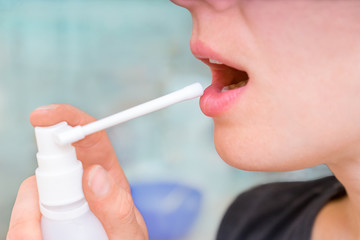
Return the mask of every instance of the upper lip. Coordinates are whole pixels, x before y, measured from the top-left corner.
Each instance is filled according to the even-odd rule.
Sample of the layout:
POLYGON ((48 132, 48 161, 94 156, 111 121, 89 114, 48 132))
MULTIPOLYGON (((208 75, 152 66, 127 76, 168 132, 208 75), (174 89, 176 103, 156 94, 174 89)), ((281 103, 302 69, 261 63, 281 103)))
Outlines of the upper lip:
POLYGON ((229 67, 236 69, 240 71, 246 71, 244 66, 240 66, 222 56, 221 54, 215 51, 209 47, 203 42, 199 40, 191 43, 191 50, 194 56, 198 59, 202 61, 207 65, 213 69, 223 68, 222 66, 218 64, 214 64, 209 62, 209 58, 220 62, 229 67))
MULTIPOLYGON (((230 61, 219 53, 215 51, 209 47, 203 42, 198 40, 198 41, 191 42, 191 50, 194 56, 209 66, 213 74, 220 75, 218 74, 223 75, 222 71, 226 70, 230 70, 228 69, 231 68, 242 72, 246 72, 246 74, 248 74, 247 70, 244 66, 240 66, 234 62, 230 61), (221 65, 208 62, 210 58, 211 59, 218 61, 222 63, 221 65)), ((229 82, 223 83, 225 82, 221 83, 224 85, 231 84, 231 82, 229 82)), ((221 78, 224 80, 227 78, 221 78)))

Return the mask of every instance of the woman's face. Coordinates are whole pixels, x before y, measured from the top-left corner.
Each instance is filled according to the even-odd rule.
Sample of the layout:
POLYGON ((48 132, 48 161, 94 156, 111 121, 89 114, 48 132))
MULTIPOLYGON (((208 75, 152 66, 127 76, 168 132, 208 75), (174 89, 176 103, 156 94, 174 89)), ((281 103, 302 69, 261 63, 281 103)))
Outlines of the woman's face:
POLYGON ((327 162, 335 161, 339 158, 353 158, 360 155, 360 1, 352 0, 288 0, 172 0, 177 4, 186 8, 191 12, 193 19, 193 32, 191 40, 191 48, 194 55, 210 66, 213 74, 212 84, 206 91, 200 102, 203 112, 214 119, 215 131, 215 146, 221 157, 229 164, 245 170, 258 170, 275 171, 299 169, 327 162), (210 63, 209 58, 215 60, 224 64, 210 63))

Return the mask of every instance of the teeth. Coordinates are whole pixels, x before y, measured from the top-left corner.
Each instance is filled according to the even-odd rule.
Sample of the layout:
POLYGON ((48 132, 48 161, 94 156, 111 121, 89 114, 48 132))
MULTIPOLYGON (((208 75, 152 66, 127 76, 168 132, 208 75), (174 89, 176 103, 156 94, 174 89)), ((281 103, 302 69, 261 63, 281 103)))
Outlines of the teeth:
POLYGON ((224 64, 221 62, 213 59, 209 59, 209 62, 215 64, 224 64))
POLYGON ((241 81, 241 82, 234 84, 229 85, 224 87, 221 92, 225 92, 231 90, 242 87, 246 85, 246 81, 241 81))

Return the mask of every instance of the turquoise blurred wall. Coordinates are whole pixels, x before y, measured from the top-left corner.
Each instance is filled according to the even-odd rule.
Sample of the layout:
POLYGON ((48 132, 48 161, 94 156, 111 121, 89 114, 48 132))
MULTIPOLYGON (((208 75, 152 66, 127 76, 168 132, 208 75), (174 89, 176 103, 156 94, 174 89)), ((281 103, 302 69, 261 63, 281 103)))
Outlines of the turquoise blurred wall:
MULTIPOLYGON (((0 240, 5 238, 12 206, 19 186, 24 179, 33 174, 36 166, 34 138, 33 129, 28 121, 29 113, 39 106, 54 103, 68 103, 74 105, 99 118, 103 117, 159 96, 196 81, 208 85, 212 78, 207 68, 192 56, 189 47, 191 32, 191 18, 188 12, 166 0, 138 0, 134 1, 110 0, 92 1, 56 0, 40 1, 0 0, 0 192, 0 240)), ((255 184, 270 181, 289 179, 310 178, 327 173, 326 169, 321 167, 304 171, 278 174, 274 173, 251 173, 233 169, 221 161, 214 150, 212 135, 212 121, 201 114, 197 101, 193 100, 115 127, 108 131, 121 163, 131 182, 146 181, 153 179, 175 180, 197 187, 202 191, 204 198, 203 206, 197 222, 186 239, 213 239, 223 212, 233 197, 239 192, 255 184)))

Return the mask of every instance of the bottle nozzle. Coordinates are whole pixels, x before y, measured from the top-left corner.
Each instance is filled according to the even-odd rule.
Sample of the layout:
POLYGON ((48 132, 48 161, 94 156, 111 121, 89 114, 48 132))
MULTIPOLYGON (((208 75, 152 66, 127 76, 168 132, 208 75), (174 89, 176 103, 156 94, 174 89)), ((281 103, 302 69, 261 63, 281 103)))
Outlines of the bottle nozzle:
POLYGON ((99 131, 127 121, 144 115, 161 109, 182 101, 188 100, 202 96, 204 90, 200 83, 195 83, 174 92, 161 97, 139 105, 118 113, 83 126, 77 126, 59 133, 55 137, 58 144, 62 145, 69 144, 73 143, 82 139, 86 136, 99 131))

